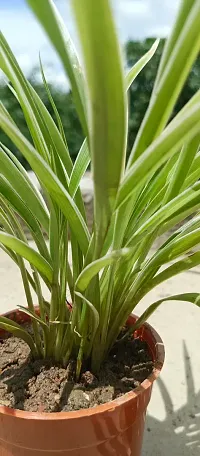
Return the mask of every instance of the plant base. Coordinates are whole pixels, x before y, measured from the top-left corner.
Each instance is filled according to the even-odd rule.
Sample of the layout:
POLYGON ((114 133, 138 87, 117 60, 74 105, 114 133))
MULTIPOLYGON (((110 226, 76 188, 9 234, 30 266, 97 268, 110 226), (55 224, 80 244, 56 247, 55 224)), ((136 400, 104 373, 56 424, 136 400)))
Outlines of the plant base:
MULTIPOLYGON (((152 374, 136 389, 111 402, 96 407, 74 412, 42 413, 27 412, 13 409, 4 406, 0 406, 0 456, 42 456, 46 453, 52 456, 69 455, 78 456, 107 456, 113 454, 125 456, 139 456, 141 452, 142 439, 147 405, 150 399, 153 382, 159 374, 164 360, 164 351, 162 342, 159 337, 149 325, 145 325, 137 334, 147 342, 155 364, 155 368, 152 374)), ((17 320, 17 315, 15 311, 12 316, 17 320)), ((130 316, 129 322, 133 322, 134 317, 130 316)))

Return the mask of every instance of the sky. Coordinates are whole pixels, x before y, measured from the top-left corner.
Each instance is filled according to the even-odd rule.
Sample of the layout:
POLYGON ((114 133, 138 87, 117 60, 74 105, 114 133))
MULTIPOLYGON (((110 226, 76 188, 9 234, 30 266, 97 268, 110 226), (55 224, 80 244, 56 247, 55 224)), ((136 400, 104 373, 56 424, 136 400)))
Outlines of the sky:
MULTIPOLYGON (((0 0, 0 28, 7 40, 24 72, 28 75, 32 69, 38 66, 38 56, 40 51, 45 70, 49 82, 53 82, 61 85, 66 83, 66 79, 62 67, 49 43, 42 29, 28 7, 25 0, 0 0)), ((180 0, 112 0, 114 13, 120 40, 122 44, 129 39, 143 39, 146 37, 163 37, 167 36, 173 23, 180 0)), ((56 0, 55 2, 63 17, 78 50, 80 50, 72 13, 70 6, 71 0, 56 0)))

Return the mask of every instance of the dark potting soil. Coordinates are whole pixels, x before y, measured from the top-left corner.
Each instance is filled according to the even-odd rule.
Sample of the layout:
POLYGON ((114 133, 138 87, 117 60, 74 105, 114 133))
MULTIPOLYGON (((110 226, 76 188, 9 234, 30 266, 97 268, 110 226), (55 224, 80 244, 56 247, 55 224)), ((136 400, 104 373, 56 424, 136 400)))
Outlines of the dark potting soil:
POLYGON ((147 344, 139 339, 130 340, 123 344, 118 344, 111 352, 108 358, 103 364, 101 369, 97 377, 87 370, 83 371, 79 384, 74 381, 74 372, 75 364, 72 360, 66 369, 58 365, 53 365, 51 361, 36 360, 36 361, 31 360, 29 347, 21 340, 15 337, 11 337, 0 341, 0 405, 2 405, 21 410, 45 412, 72 411, 91 407, 108 402, 137 387, 146 378, 150 375, 153 370, 153 362, 149 353, 147 344))

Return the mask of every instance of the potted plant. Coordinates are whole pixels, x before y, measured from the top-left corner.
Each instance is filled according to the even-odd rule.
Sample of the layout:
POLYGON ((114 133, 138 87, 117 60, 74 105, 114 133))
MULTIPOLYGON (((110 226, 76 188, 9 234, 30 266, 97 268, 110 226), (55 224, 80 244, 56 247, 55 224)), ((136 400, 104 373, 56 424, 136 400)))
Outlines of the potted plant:
POLYGON ((140 301, 151 289, 165 280, 200 263, 199 250, 190 251, 200 243, 200 152, 200 94, 199 90, 176 116, 170 120, 173 108, 200 48, 200 0, 183 0, 172 33, 166 44, 159 68, 150 103, 129 157, 126 157, 128 110, 128 89, 136 77, 156 51, 157 41, 145 56, 128 72, 124 72, 109 0, 71 0, 83 53, 84 73, 81 67, 75 49, 52 0, 27 0, 45 30, 61 59, 69 79, 80 121, 86 138, 73 165, 64 131, 41 66, 43 81, 56 118, 55 123, 38 95, 23 74, 4 36, 0 34, 0 67, 9 80, 10 88, 21 106, 32 138, 31 143, 22 134, 4 105, 0 104, 0 126, 29 163, 40 183, 44 197, 36 189, 15 155, 2 144, 0 148, 1 175, 0 180, 0 244, 20 269, 28 305, 0 317, 1 339, 1 356, 5 363, 1 368, 0 401, 0 454, 4 456, 39 455, 44 453, 54 455, 140 455, 146 409, 151 395, 152 383, 159 373, 164 359, 163 344, 156 332, 145 322, 164 300, 184 300, 199 305, 199 293, 189 293, 167 297, 151 304, 139 318, 130 315, 140 301), (79 183, 90 162, 94 181, 94 222, 92 234, 88 231, 79 183), (156 239, 173 228, 164 243, 152 253, 151 247, 156 239), (29 243, 26 236, 27 228, 35 246, 29 243), (48 290, 49 298, 44 298, 43 283, 48 290), (36 293, 37 301, 33 300, 32 290, 36 293), (9 332, 15 337, 6 338, 9 332), (72 262, 70 258, 69 234, 72 262))

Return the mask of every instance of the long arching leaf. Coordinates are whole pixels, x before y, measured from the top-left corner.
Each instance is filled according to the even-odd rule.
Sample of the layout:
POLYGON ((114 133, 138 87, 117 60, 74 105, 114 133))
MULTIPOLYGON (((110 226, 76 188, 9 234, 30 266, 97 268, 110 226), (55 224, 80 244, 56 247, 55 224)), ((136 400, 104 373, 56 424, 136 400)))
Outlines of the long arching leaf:
POLYGON ((85 267, 77 279, 75 286, 76 290, 83 292, 88 286, 93 277, 97 274, 100 270, 116 261, 120 258, 121 258, 130 254, 130 249, 120 249, 122 250, 114 251, 112 252, 97 260, 96 260, 85 267))
POLYGON ((81 147, 74 164, 70 178, 69 185, 69 191, 71 196, 74 197, 75 195, 81 180, 87 169, 90 162, 90 157, 88 145, 87 140, 85 139, 81 147))
POLYGON ((81 1, 77 0, 73 0, 73 4, 85 62, 85 67, 88 85, 89 101, 90 123, 90 148, 93 165, 94 186, 95 200, 95 226, 97 242, 97 251, 101 250, 102 245, 109 223, 115 198, 124 168, 125 162, 125 153, 127 126, 127 101, 125 95, 125 91, 120 52, 110 6, 107 0, 97 0, 99 1, 87 0, 81 1))
POLYGON ((25 341, 29 346, 34 356, 37 354, 35 345, 33 340, 30 334, 26 331, 19 325, 6 317, 0 316, 0 328, 4 330, 25 341))
POLYGON ((49 281, 51 284, 52 278, 52 268, 48 262, 35 250, 27 244, 17 238, 6 233, 0 232, 0 242, 8 248, 12 250, 16 253, 30 262, 38 271, 39 272, 45 276, 49 281))
POLYGON ((39 224, 37 220, 24 202, 19 196, 13 187, 9 183, 9 182, 0 175, 0 194, 4 196, 14 209, 26 223, 30 230, 40 252, 48 261, 50 261, 50 257, 46 243, 44 239, 42 231, 39 224))
POLYGON ((91 302, 84 296, 80 293, 76 291, 75 290, 75 295, 82 299, 87 305, 89 307, 93 314, 95 324, 92 332, 93 337, 94 337, 98 328, 99 324, 99 314, 97 310, 91 302))
POLYGON ((83 253, 86 253, 89 241, 89 232, 81 214, 80 213, 73 200, 47 164, 32 146, 20 132, 5 116, 5 114, 0 112, 0 124, 2 128, 23 154, 42 183, 52 197, 54 199, 69 222, 71 227, 75 234, 83 253))
POLYGON ((184 143, 192 139, 199 132, 200 126, 199 118, 200 112, 200 102, 189 108, 184 113, 184 115, 179 115, 178 121, 175 117, 163 132, 147 149, 135 162, 130 168, 120 186, 116 203, 116 208, 120 206, 131 194, 141 182, 145 182, 146 178, 154 173, 164 163, 178 151, 184 143))
POLYGON ((52 43, 60 57, 68 77, 70 81, 74 99, 79 117, 81 121, 84 132, 87 134, 87 119, 85 101, 85 93, 83 73, 81 67, 75 48, 69 34, 61 17, 55 5, 52 0, 46 0, 41 2, 40 0, 27 0, 27 2, 30 6, 47 33, 52 43))
POLYGON ((190 302, 200 307, 200 294, 198 293, 184 293, 186 294, 173 295, 169 297, 160 299, 149 306, 148 308, 138 319, 132 328, 133 332, 134 331, 142 326, 147 320, 163 302, 176 300, 174 301, 183 301, 190 302))
MULTIPOLYGON (((37 219, 42 225, 46 232, 48 232, 49 226, 49 214, 47 209, 38 195, 37 191, 30 185, 28 176, 22 174, 15 164, 13 162, 12 158, 8 158, 8 152, 0 147, 0 165, 1 173, 8 181, 18 194, 23 202, 24 200, 29 208, 35 215, 37 219)), ((13 125, 14 129, 16 127, 13 125)))
POLYGON ((154 93, 154 91, 147 111, 139 131, 129 159, 129 167, 136 160, 162 131, 169 119, 177 99, 188 76, 191 68, 199 52, 200 46, 199 24, 200 20, 200 1, 196 0, 191 7, 189 12, 180 30, 179 36, 175 44, 171 50, 167 63, 154 93))
POLYGON ((138 75, 154 55, 158 47, 159 43, 159 39, 157 39, 153 44, 152 46, 146 54, 140 58, 140 59, 128 72, 125 79, 126 86, 127 90, 128 90, 131 85, 138 75))

